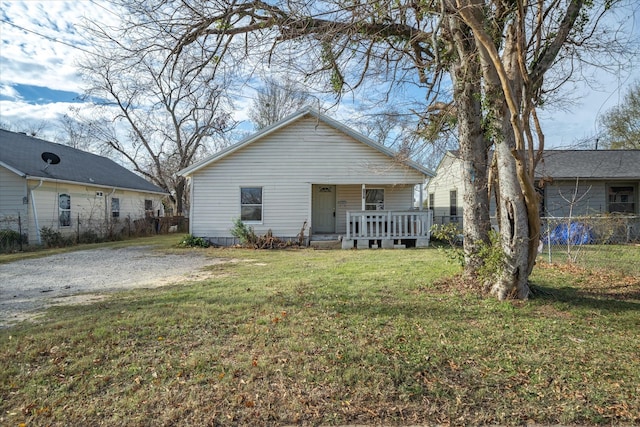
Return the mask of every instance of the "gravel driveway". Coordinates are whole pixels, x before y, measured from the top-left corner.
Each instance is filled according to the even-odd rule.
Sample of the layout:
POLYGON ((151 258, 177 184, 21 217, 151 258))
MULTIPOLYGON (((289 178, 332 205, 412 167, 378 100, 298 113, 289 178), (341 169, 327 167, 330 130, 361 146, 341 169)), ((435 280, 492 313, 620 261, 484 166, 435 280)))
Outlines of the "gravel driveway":
POLYGON ((0 264, 0 328, 8 327, 14 322, 32 318, 44 309, 52 305, 85 303, 103 298, 106 293, 128 289, 156 287, 206 276, 201 267, 222 262, 223 261, 189 251, 182 254, 167 254, 156 251, 150 246, 131 247, 112 249, 108 248, 78 251, 3 264, 0 264))

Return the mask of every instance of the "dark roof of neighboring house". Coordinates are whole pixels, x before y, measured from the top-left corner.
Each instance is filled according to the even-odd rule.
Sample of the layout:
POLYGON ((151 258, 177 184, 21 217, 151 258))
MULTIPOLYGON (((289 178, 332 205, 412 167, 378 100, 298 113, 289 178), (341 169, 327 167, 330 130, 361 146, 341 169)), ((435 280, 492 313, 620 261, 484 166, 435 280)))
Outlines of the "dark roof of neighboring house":
POLYGON ((543 159, 536 167, 536 176, 547 176, 557 179, 573 179, 577 178, 590 179, 640 179, 640 150, 545 150, 543 159))
MULTIPOLYGON (((287 126, 288 125, 307 116, 310 116, 342 132, 356 140, 392 158, 396 155, 393 151, 379 143, 365 136, 351 128, 323 114, 311 107, 306 107, 277 122, 266 127, 245 139, 211 156, 201 160, 178 172, 179 175, 187 176, 212 163, 231 154, 239 149, 248 145, 261 138, 287 126)), ((435 172, 411 160, 403 160, 402 163, 429 177, 435 176, 435 172)))
POLYGON ((107 158, 86 152, 67 146, 35 138, 22 133, 16 133, 0 129, 0 165, 25 178, 43 179, 49 181, 64 181, 96 186, 102 186, 165 194, 164 190, 107 158), (56 154, 60 159, 59 164, 47 164, 41 157, 44 152, 56 154))
MULTIPOLYGON (((555 179, 573 179, 577 178, 588 179, 640 179, 640 150, 551 150, 544 150, 543 158, 536 167, 536 177, 551 177, 555 179)), ((452 150, 448 152, 455 157, 459 156, 459 150, 452 150)))

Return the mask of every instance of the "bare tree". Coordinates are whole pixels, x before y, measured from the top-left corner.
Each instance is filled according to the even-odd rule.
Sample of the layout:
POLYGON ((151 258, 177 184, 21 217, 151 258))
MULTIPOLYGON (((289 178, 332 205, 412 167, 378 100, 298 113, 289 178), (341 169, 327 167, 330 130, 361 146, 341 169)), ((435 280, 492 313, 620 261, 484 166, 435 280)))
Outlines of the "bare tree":
POLYGON ((281 81, 273 78, 267 78, 264 83, 264 86, 257 90, 257 96, 253 101, 249 116, 257 130, 261 129, 275 123, 309 104, 313 99, 311 95, 293 81, 289 79, 285 79, 281 81))
POLYGON ((15 122, 0 122, 0 128, 7 130, 26 134, 33 137, 43 137, 43 135, 50 126, 51 124, 45 120, 32 121, 28 120, 22 120, 15 122))
POLYGON ((208 62, 211 58, 200 54, 196 47, 179 62, 168 68, 163 60, 168 51, 162 45, 163 38, 148 35, 154 30, 166 33, 162 23, 156 21, 143 23, 125 20, 120 28, 103 28, 97 23, 89 23, 87 28, 94 41, 94 54, 87 56, 79 66, 85 81, 85 99, 93 102, 92 111, 75 111, 73 117, 93 140, 143 176, 168 192, 174 213, 182 216, 188 201, 185 178, 176 175, 177 171, 188 166, 207 153, 221 149, 225 143, 223 134, 235 126, 230 114, 231 105, 226 95, 227 81, 216 73, 218 64, 208 62))
POLYGON ((71 107, 68 114, 61 117, 59 121, 60 125, 60 130, 58 134, 57 139, 74 148, 86 151, 92 151, 92 140, 89 127, 84 123, 78 121, 73 117, 79 115, 81 110, 79 107, 71 107))

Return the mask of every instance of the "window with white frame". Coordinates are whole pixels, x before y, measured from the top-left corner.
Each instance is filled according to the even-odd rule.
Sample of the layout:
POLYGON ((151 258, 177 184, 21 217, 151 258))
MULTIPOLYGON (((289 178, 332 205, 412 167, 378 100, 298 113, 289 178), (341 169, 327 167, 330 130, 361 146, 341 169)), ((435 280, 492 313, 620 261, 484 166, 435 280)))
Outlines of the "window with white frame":
POLYGON ((608 188, 608 213, 635 213, 636 209, 635 204, 635 187, 632 185, 610 185, 608 188))
POLYGON ((451 217, 457 217, 458 213, 457 208, 457 190, 451 190, 450 193, 450 213, 449 213, 451 217))
POLYGON ((120 205, 119 198, 112 198, 111 201, 111 209, 112 217, 117 219, 120 215, 120 205))
POLYGON ((67 227, 71 226, 71 211, 70 194, 59 194, 59 227, 67 227))
POLYGON ((435 193, 429 193, 429 203, 428 208, 433 211, 435 206, 435 193))
POLYGON ((384 189, 365 189, 365 210, 384 210, 384 189))
POLYGON ((240 187, 241 213, 241 221, 246 222, 262 222, 263 218, 263 196, 262 187, 240 187))

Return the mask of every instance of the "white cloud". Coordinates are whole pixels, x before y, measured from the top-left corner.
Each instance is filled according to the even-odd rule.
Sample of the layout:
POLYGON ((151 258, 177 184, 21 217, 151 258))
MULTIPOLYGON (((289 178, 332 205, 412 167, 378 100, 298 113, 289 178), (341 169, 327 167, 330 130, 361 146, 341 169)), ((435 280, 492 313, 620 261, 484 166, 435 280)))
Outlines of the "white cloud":
POLYGON ((1 50, 0 57, 2 64, 0 68, 3 85, 17 84, 38 86, 58 90, 80 92, 80 80, 75 65, 76 61, 83 53, 82 48, 87 44, 81 34, 80 27, 84 16, 90 16, 96 19, 114 20, 105 10, 88 1, 2 1, 2 19, 0 35, 1 50))
POLYGON ((0 84, 0 96, 6 97, 7 98, 16 100, 20 99, 20 94, 17 92, 13 86, 1 83, 0 84))

